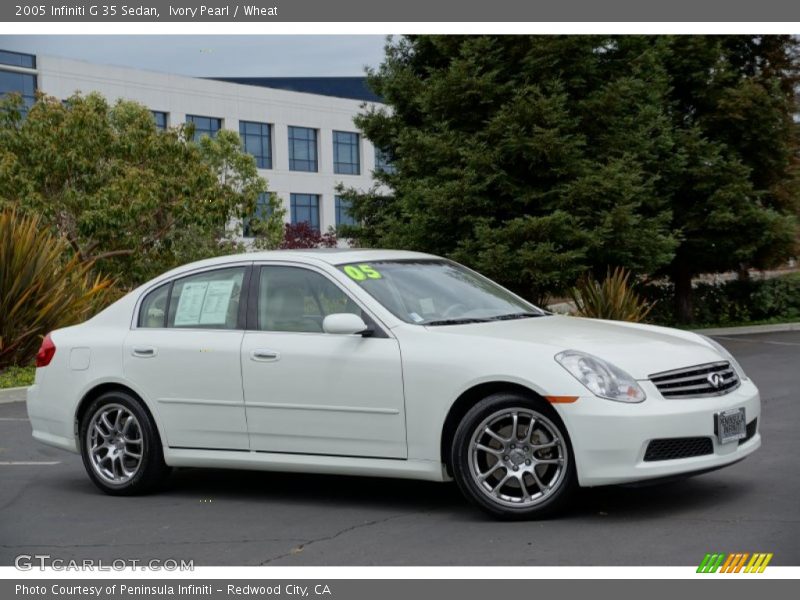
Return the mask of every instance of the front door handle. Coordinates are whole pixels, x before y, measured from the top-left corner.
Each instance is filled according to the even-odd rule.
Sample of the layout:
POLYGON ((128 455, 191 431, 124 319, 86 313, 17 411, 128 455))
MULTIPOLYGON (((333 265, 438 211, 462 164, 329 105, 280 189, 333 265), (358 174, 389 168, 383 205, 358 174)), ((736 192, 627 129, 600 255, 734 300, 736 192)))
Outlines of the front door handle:
POLYGON ((138 357, 145 358, 154 357, 156 354, 156 348, 149 346, 137 346, 132 349, 132 355, 138 357))
POLYGON ((279 353, 275 351, 266 349, 256 349, 250 352, 251 360, 263 362, 268 362, 275 361, 279 360, 279 353))

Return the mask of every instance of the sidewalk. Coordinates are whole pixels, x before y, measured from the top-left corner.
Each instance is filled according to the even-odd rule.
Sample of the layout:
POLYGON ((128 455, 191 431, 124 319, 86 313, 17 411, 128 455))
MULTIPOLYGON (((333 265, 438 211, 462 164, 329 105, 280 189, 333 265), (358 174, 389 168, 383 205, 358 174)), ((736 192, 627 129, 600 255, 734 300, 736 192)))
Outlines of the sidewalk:
POLYGON ((4 404, 14 402, 20 402, 26 400, 26 387, 17 387, 15 388, 10 388, 0 389, 0 404, 4 404))
POLYGON ((712 328, 692 330, 693 332, 705 335, 723 335, 727 336, 732 335, 744 335, 793 331, 800 331, 800 322, 795 322, 791 323, 770 324, 760 325, 712 328))

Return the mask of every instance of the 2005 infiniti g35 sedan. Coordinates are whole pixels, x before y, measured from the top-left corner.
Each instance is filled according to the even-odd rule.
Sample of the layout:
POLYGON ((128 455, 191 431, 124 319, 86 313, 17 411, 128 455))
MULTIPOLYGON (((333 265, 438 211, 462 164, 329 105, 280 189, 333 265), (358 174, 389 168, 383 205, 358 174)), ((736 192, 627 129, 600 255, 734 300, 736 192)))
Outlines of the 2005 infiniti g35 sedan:
POLYGON ((727 350, 704 336, 661 327, 550 315, 480 275, 453 262, 427 254, 380 250, 318 250, 266 252, 210 259, 173 270, 140 287, 83 324, 50 332, 38 352, 35 384, 28 391, 27 405, 35 439, 81 454, 91 480, 107 494, 137 494, 153 489, 173 467, 215 467, 397 477, 444 481, 454 479, 467 498, 493 515, 509 518, 541 517, 563 506, 575 487, 625 483, 696 473, 736 463, 759 448, 760 393, 727 350))

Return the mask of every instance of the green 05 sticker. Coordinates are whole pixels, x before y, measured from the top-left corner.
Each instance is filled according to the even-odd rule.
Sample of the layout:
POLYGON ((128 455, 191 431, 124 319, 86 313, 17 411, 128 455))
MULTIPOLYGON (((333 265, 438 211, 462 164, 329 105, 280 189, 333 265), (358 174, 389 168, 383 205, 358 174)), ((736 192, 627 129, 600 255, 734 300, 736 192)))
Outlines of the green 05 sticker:
POLYGON ((365 264, 361 264, 359 265, 346 265, 343 269, 348 276, 354 280, 359 281, 363 281, 367 279, 379 279, 383 277, 379 272, 369 265, 365 264))

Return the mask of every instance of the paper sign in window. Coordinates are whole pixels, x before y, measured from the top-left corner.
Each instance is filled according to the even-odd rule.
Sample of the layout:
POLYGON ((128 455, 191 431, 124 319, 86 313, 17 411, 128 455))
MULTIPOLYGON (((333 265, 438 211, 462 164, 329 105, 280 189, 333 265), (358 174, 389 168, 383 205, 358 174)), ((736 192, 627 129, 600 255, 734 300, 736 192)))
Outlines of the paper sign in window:
POLYGON ((226 324, 232 294, 235 284, 233 280, 228 281, 192 282, 184 284, 177 307, 174 324, 176 326, 221 325, 226 324))
POLYGON ((233 290, 235 283, 232 279, 227 281, 213 281, 208 283, 208 287, 206 291, 200 318, 200 325, 223 325, 227 322, 229 307, 233 290))
POLYGON ((185 326, 198 325, 209 282, 204 281, 202 282, 188 282, 183 285, 175 315, 174 326, 185 326))

